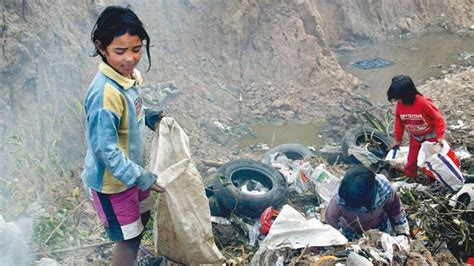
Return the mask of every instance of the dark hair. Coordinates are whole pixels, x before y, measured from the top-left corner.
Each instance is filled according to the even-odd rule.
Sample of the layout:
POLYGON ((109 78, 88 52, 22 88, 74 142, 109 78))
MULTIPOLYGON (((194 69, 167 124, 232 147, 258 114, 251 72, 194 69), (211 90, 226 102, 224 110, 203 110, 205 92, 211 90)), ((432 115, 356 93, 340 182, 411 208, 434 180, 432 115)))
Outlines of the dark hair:
POLYGON ((99 55, 101 56, 103 61, 106 62, 106 58, 100 53, 96 46, 96 41, 99 41, 102 49, 104 49, 112 42, 115 37, 121 36, 126 33, 128 33, 133 36, 138 36, 142 41, 146 40, 146 48, 149 64, 147 71, 151 68, 151 61, 149 49, 150 41, 149 36, 140 20, 137 16, 131 9, 118 6, 109 6, 101 13, 91 33, 91 39, 94 44, 95 49, 92 55, 93 57, 99 55))
POLYGON ((354 208, 358 208, 365 207, 370 210, 372 206, 372 202, 375 196, 376 191, 375 182, 375 176, 374 172, 369 169, 365 167, 359 166, 355 166, 349 169, 348 169, 341 182, 339 189, 339 195, 345 202, 348 206, 354 208))
POLYGON ((387 92, 388 101, 396 100, 400 98, 403 104, 413 104, 416 98, 416 95, 422 95, 416 88, 415 84, 409 76, 403 75, 397 75, 392 78, 391 84, 387 92))

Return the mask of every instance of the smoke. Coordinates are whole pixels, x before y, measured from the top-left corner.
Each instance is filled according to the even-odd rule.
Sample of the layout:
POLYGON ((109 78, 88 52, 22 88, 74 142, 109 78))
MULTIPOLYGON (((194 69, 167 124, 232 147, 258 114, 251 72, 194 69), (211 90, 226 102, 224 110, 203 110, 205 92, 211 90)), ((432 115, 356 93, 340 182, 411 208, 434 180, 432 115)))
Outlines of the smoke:
POLYGON ((26 265, 26 258, 27 250, 26 239, 25 235, 20 228, 17 223, 13 222, 6 222, 0 214, 0 260, 3 265, 26 265))

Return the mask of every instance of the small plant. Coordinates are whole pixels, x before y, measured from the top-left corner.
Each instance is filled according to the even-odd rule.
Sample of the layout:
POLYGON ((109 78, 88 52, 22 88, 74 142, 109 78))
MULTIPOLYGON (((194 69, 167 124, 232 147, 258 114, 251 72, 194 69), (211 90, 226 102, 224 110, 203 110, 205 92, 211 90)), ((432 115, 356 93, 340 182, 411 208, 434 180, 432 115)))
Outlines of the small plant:
POLYGON ((383 132, 386 136, 390 136, 392 132, 392 128, 394 119, 392 112, 388 110, 386 110, 381 116, 383 117, 381 118, 380 118, 375 115, 371 113, 367 112, 361 114, 370 125, 378 131, 383 132))

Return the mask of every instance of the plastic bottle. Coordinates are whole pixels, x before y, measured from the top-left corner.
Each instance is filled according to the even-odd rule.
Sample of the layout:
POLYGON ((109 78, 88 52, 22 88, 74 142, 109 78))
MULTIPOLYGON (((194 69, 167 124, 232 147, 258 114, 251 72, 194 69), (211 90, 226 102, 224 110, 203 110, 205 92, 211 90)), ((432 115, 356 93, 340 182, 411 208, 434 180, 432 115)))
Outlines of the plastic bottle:
POLYGON ((316 191, 319 195, 325 202, 329 202, 332 196, 337 193, 337 190, 342 179, 331 174, 331 173, 324 169, 324 165, 320 164, 315 168, 310 177, 311 181, 315 184, 316 191))

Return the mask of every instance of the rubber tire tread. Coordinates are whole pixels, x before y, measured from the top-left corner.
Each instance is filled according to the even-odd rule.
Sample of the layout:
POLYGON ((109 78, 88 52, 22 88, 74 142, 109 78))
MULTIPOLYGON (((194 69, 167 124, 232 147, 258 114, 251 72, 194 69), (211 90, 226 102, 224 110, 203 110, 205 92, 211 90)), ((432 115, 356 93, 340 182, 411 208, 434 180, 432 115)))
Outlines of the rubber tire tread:
POLYGON ((262 162, 265 164, 270 164, 271 155, 278 152, 284 154, 290 159, 294 160, 298 159, 302 159, 313 156, 314 155, 312 151, 307 147, 301 144, 297 143, 286 143, 288 144, 284 144, 278 145, 272 148, 265 153, 262 158, 262 162), (300 156, 302 157, 300 158, 290 158, 287 156, 291 154, 296 154, 300 156))

